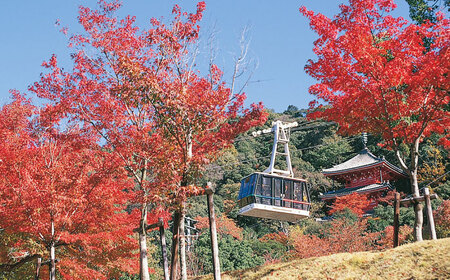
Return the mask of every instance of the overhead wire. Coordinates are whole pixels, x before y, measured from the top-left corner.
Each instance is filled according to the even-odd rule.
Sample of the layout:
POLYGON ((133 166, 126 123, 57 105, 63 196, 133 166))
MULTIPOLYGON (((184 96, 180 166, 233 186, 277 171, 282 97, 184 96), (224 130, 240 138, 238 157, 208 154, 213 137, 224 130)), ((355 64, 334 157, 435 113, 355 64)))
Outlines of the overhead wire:
MULTIPOLYGON (((334 124, 334 123, 329 122, 315 121, 310 122, 306 121, 305 122, 299 123, 299 125, 306 124, 314 124, 319 123, 319 125, 311 126, 307 126, 297 127, 290 130, 291 134, 298 131, 302 131, 304 130, 311 129, 319 127, 330 126, 334 124)), ((234 143, 250 139, 254 139, 255 137, 256 136, 248 135, 239 135, 234 141, 234 143)), ((264 136, 270 136, 270 134, 261 134, 257 136, 259 137, 264 136)))
MULTIPOLYGON (((222 168, 230 166, 238 165, 240 164, 249 162, 270 157, 272 155, 268 155, 254 158, 246 160, 238 160, 228 164, 223 165, 211 166, 205 169, 210 170, 222 168)), ((312 149, 323 146, 326 146, 338 143, 345 141, 348 141, 353 140, 360 137, 359 135, 355 135, 355 136, 344 137, 340 140, 336 142, 332 143, 320 144, 312 146, 296 149, 296 151, 300 151, 312 149)), ((254 138, 253 135, 252 138, 254 138)))
MULTIPOLYGON (((432 184, 445 176, 450 173, 450 171, 447 171, 447 172, 438 177, 426 185, 422 187, 419 189, 419 193, 432 184)), ((409 194, 405 197, 406 198, 404 199, 413 197, 414 194, 409 194)))

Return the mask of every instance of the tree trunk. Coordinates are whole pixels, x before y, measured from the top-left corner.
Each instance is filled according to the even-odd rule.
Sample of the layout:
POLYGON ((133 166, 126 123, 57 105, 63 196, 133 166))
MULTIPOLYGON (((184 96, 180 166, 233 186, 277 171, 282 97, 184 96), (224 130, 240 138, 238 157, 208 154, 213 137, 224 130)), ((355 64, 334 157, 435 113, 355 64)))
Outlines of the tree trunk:
POLYGON ((50 254, 49 271, 49 279, 52 280, 56 280, 56 273, 55 256, 55 247, 53 241, 50 245, 50 254))
POLYGON ((186 247, 185 226, 185 215, 186 217, 185 208, 185 204, 183 201, 182 205, 180 223, 179 233, 180 237, 180 254, 181 274, 181 279, 183 280, 187 280, 187 274, 186 253, 186 247))
POLYGON ((139 235, 140 257, 140 280, 148 280, 150 279, 148 267, 147 245, 146 235, 147 217, 147 205, 145 202, 141 210, 142 211, 140 223, 139 235))
POLYGON ((178 275, 178 265, 179 243, 179 228, 181 215, 180 210, 176 210, 174 214, 173 221, 173 235, 171 252, 172 254, 171 260, 170 275, 170 280, 176 280, 178 275))
POLYGON ((221 280, 220 268, 219 249, 218 250, 217 232, 215 215, 213 197, 213 192, 214 192, 209 183, 208 184, 208 188, 206 189, 208 210, 210 230, 211 246, 212 252, 213 272, 215 280, 221 280))
MULTIPOLYGON (((181 204, 181 208, 179 228, 180 253, 181 277, 182 280, 187 280, 187 275, 186 252, 186 246, 185 227, 186 205, 185 200, 181 204)), ((192 131, 190 128, 187 135, 186 144, 186 151, 187 169, 189 169, 190 163, 193 153, 192 148, 193 150, 192 139, 192 131)), ((189 185, 189 181, 186 178, 186 173, 185 173, 181 182, 181 186, 185 187, 189 185)))
POLYGON ((423 241, 422 233, 423 217, 423 206, 420 202, 416 202, 414 205, 415 219, 414 229, 414 233, 415 241, 423 241))
POLYGON ((166 240, 164 227, 164 223, 162 218, 159 218, 159 223, 160 221, 161 225, 159 228, 160 233, 161 249, 163 262, 164 276, 164 280, 169 280, 169 271, 168 264, 166 240))
MULTIPOLYGON (((415 140, 411 147, 410 157, 411 161, 409 167, 406 166, 405 162, 400 155, 400 151, 398 150, 396 151, 396 155, 398 159, 403 170, 408 173, 410 181, 411 188, 411 192, 414 198, 419 198, 420 196, 417 177, 418 170, 419 150, 419 146, 422 132, 415 140)), ((416 201, 414 203, 415 220, 414 229, 414 235, 415 241, 422 241, 423 239, 422 235, 423 217, 423 206, 420 202, 416 201)))
POLYGON ((35 280, 39 280, 40 272, 41 264, 42 260, 43 259, 39 257, 37 258, 36 269, 35 280))
MULTIPOLYGON (((415 241, 422 241, 423 239, 422 235, 423 217, 423 206, 420 202, 416 201, 414 204, 415 219, 414 230, 414 235, 415 241)), ((412 164, 412 169, 414 169, 410 171, 410 176, 411 190, 413 194, 413 197, 416 198, 420 197, 419 186, 418 188, 417 171, 417 164, 412 164)), ((415 160, 415 156, 412 156, 414 160, 415 160)), ((415 153, 415 151, 412 152, 415 153)), ((417 157, 418 159, 418 154, 417 157)))
POLYGON ((436 233, 434 220, 432 208, 431 204, 430 193, 428 188, 425 188, 424 190, 424 194, 425 204, 427 209, 427 213, 429 228, 432 241, 437 239, 436 233))
POLYGON ((49 279, 52 280, 56 280, 56 274, 55 255, 55 236, 54 223, 55 222, 51 221, 51 236, 52 234, 51 241, 49 247, 50 256, 49 265, 49 279))
POLYGON ((394 206, 394 219, 393 223, 394 229, 393 246, 394 248, 398 246, 399 246, 399 225, 400 205, 400 192, 399 194, 396 190, 394 194, 395 195, 394 206))

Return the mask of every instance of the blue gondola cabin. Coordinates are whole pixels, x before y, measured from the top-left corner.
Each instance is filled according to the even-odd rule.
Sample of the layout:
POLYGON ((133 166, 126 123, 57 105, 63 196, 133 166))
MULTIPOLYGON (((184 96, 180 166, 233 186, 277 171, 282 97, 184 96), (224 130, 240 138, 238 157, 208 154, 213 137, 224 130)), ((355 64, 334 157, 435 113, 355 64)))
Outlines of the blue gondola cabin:
POLYGON ((295 222, 304 218, 309 217, 310 203, 310 198, 306 180, 287 177, 279 175, 256 172, 242 179, 241 186, 238 198, 238 204, 240 208, 239 214, 241 215, 295 222))

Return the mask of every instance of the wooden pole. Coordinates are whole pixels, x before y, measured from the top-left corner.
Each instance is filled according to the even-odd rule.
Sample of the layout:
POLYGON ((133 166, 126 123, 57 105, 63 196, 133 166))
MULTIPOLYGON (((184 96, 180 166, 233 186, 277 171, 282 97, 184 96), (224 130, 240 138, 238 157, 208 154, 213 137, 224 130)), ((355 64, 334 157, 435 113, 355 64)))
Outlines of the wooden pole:
POLYGON ((42 258, 38 257, 37 259, 36 268, 35 280, 39 280, 40 270, 41 266, 42 258))
POLYGON ((429 227, 431 235, 432 240, 436 240, 437 239, 434 221, 431 203, 429 188, 424 188, 424 195, 427 212, 429 227))
POLYGON ((161 218, 159 218, 159 225, 160 237, 162 256, 163 262, 164 276, 164 280, 169 280, 169 272, 167 254, 167 250, 165 233, 163 219, 161 218))
MULTIPOLYGON (((423 202, 425 200, 424 196, 420 196, 418 197, 413 197, 402 199, 400 202, 402 206, 406 206, 407 207, 411 204, 417 203, 419 202, 423 202)), ((438 198, 437 194, 431 194, 430 197, 431 200, 436 199, 438 198)))
POLYGON ((400 204, 400 193, 396 192, 394 194, 394 236, 393 247, 395 247, 399 246, 399 224, 400 204))
POLYGON ((181 215, 180 211, 178 210, 174 212, 173 223, 174 221, 173 228, 173 232, 172 245, 171 252, 172 254, 170 272, 170 280, 175 280, 177 279, 178 269, 178 265, 179 243, 179 226, 181 215))
POLYGON ((206 190, 209 219, 210 229, 212 253, 213 260, 214 278, 216 280, 220 280, 221 278, 220 272, 219 249, 218 250, 217 232, 216 225, 214 208, 213 199, 213 192, 214 194, 213 188, 212 188, 210 183, 208 183, 208 187, 206 190))

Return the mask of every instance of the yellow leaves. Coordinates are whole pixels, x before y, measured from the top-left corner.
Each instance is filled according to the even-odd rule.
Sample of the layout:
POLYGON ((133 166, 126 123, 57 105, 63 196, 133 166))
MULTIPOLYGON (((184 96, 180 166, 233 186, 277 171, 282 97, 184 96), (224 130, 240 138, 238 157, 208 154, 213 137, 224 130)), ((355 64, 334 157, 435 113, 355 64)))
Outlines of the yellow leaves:
MULTIPOLYGON (((445 166, 442 155, 439 149, 435 145, 431 145, 429 149, 427 150, 426 155, 423 163, 418 170, 418 182, 425 182, 432 181, 445 173, 445 166)), ((445 180, 445 176, 439 180, 445 180)))

